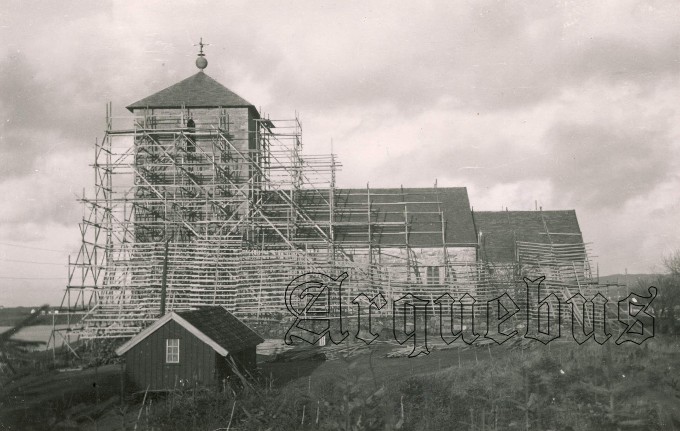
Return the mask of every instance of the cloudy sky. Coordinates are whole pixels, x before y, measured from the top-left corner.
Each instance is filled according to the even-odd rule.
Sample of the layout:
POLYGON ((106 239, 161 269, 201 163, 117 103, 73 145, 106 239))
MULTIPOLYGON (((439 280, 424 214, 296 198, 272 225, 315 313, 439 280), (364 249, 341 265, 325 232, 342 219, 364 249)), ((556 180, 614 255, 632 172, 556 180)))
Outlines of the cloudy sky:
POLYGON ((201 35, 207 43, 208 74, 275 118, 290 118, 297 110, 303 122, 305 151, 312 153, 330 152, 331 141, 344 166, 337 180, 342 187, 385 186, 467 186, 475 210, 530 210, 536 200, 545 209, 576 209, 584 236, 592 245, 601 274, 657 271, 661 256, 680 246, 680 4, 676 1, 623 1, 597 2, 574 0, 532 2, 468 1, 406 2, 273 1, 269 2, 17 2, 1 0, 0 11, 0 305, 59 303, 65 282, 67 256, 78 249, 81 208, 74 199, 92 186, 93 142, 104 133, 105 102, 112 101, 115 115, 126 115, 123 107, 195 73, 195 44, 201 35))

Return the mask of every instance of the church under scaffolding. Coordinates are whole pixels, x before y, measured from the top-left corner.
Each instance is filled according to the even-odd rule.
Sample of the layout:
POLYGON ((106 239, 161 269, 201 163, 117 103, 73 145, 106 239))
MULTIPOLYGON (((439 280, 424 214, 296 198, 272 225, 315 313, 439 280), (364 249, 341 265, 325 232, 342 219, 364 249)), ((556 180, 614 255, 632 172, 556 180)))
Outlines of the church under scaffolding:
POLYGON ((82 245, 77 256, 69 262, 69 278, 62 306, 71 313, 71 329, 84 338, 130 337, 155 320, 162 311, 185 310, 208 305, 223 305, 242 318, 265 319, 285 314, 284 289, 295 277, 312 271, 334 276, 347 272, 343 298, 349 306, 357 293, 383 294, 391 311, 391 301, 409 292, 432 301, 446 292, 454 296, 469 293, 481 300, 512 288, 526 274, 546 274, 546 288, 562 297, 597 289, 574 211, 472 212, 466 188, 433 188, 345 189, 336 187, 336 174, 342 166, 336 156, 303 154, 299 119, 277 120, 262 116, 255 107, 208 76, 199 62, 199 73, 127 107, 132 117, 114 119, 110 103, 107 108, 105 136, 95 147, 93 163, 95 180, 93 196, 81 198, 87 212, 80 226, 82 245))

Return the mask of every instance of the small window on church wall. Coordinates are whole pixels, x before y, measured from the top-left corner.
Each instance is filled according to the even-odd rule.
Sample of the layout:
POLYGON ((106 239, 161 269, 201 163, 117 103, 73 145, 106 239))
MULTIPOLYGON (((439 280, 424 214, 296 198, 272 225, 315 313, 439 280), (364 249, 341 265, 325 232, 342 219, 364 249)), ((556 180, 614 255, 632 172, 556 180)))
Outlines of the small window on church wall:
POLYGON ((179 363, 179 339, 166 339, 166 363, 179 363))

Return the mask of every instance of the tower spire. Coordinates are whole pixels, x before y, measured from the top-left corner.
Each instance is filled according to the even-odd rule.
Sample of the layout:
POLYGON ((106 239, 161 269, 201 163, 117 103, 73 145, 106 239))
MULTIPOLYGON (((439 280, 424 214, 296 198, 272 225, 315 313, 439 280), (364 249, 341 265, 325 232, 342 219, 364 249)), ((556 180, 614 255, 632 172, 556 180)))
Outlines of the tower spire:
POLYGON ((196 66, 202 71, 207 67, 208 63, 208 62, 203 51, 204 46, 209 46, 209 44, 203 43, 202 38, 201 36, 199 43, 198 44, 194 44, 194 46, 199 46, 199 50, 198 57, 196 60, 196 66))

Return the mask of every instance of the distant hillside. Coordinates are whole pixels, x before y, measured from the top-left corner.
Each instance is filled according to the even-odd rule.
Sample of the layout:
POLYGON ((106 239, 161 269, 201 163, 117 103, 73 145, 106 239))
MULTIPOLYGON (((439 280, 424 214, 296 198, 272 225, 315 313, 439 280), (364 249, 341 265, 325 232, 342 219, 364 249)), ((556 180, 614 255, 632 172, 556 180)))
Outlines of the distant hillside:
POLYGON ((629 287, 638 287, 640 283, 644 284, 648 284, 658 277, 661 274, 611 274, 613 275, 601 276, 599 278, 600 283, 605 284, 610 283, 614 283, 629 287))
POLYGON ((611 274, 613 275, 602 276, 598 277, 601 284, 618 284, 618 287, 614 286, 611 286, 607 288, 609 299, 614 301, 625 298, 632 292, 644 295, 647 294, 647 288, 652 285, 660 274, 611 274))
MULTIPOLYGON (((40 308, 36 306, 37 307, 8 307, 0 308, 0 326, 14 326, 30 316, 31 310, 40 308)), ((46 314, 38 317, 31 325, 52 325, 52 315, 46 314)), ((66 323, 67 317, 65 314, 55 315, 55 323, 59 324, 66 323)))

